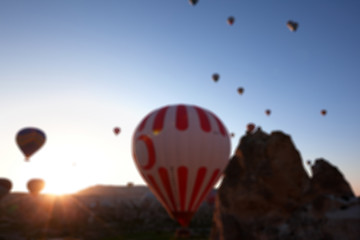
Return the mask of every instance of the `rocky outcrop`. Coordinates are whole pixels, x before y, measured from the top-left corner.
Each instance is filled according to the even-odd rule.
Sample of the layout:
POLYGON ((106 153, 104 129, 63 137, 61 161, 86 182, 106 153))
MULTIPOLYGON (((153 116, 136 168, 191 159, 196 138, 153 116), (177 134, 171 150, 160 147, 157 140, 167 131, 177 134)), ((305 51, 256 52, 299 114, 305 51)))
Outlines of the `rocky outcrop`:
POLYGON ((213 225, 210 239, 232 240, 245 239, 250 240, 265 239, 269 240, 282 239, 360 239, 360 231, 356 229, 360 224, 359 201, 354 195, 350 186, 338 169, 323 159, 318 159, 312 167, 313 175, 309 177, 304 168, 300 154, 292 142, 290 136, 278 131, 268 134, 258 129, 254 134, 249 133, 242 138, 235 154, 230 161, 225 171, 224 178, 217 195, 213 221, 213 225))
POLYGON ((334 196, 342 198, 345 200, 355 197, 353 192, 350 186, 341 173, 337 168, 333 166, 323 159, 318 159, 312 167, 311 166, 312 172, 311 186, 312 188, 312 194, 323 195, 328 195, 330 194, 334 196))

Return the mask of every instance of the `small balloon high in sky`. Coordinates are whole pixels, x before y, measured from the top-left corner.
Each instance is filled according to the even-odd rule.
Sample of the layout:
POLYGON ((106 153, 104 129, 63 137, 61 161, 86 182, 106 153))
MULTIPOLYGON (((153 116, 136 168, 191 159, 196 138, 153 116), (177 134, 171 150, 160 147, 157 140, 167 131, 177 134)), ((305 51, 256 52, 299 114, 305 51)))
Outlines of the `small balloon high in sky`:
POLYGON ((237 90, 240 95, 242 95, 244 92, 244 88, 243 87, 239 87, 237 90))
POLYGON ((233 25, 235 20, 236 19, 232 16, 230 16, 229 18, 228 16, 227 22, 229 25, 233 25))
POLYGON ((113 131, 115 135, 118 135, 120 133, 121 129, 118 127, 114 127, 113 131))
POLYGON ((298 23, 291 20, 290 19, 287 23, 287 28, 288 26, 289 30, 293 32, 297 31, 298 25, 299 25, 298 23))
POLYGON ((218 73, 214 73, 212 76, 213 81, 216 82, 219 80, 220 76, 218 73))
POLYGON ((192 5, 196 5, 198 1, 199 0, 189 0, 189 3, 192 5))

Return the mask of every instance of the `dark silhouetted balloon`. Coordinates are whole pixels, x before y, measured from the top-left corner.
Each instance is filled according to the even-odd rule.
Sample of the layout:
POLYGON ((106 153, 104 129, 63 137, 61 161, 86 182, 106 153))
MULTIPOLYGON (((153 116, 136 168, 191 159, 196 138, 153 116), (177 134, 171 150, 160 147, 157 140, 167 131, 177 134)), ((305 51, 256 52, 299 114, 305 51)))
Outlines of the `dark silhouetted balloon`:
POLYGON ((250 122, 247 126, 247 131, 248 133, 252 133, 255 128, 255 124, 251 123, 250 122))
POLYGON ((36 196, 44 189, 45 185, 45 181, 41 179, 35 179, 37 178, 29 180, 27 184, 27 188, 32 195, 36 196))
POLYGON ((176 219, 183 227, 187 227, 196 211, 208 195, 214 185, 221 176, 223 170, 228 163, 231 148, 229 135, 227 129, 218 117, 213 113, 197 106, 180 104, 167 106, 154 110, 143 119, 137 127, 133 136, 132 147, 134 160, 139 171, 151 190, 162 204, 172 218, 176 219))
POLYGON ((233 133, 231 133, 230 136, 233 137, 236 135, 233 133))
POLYGON ((205 200, 205 202, 211 206, 214 206, 216 197, 217 191, 216 189, 212 189, 208 195, 205 200))
POLYGON ((233 24, 235 20, 236 19, 232 16, 231 16, 229 17, 228 17, 227 21, 229 25, 233 25, 233 24))
POLYGON ((237 89, 237 90, 240 95, 242 95, 244 92, 244 88, 240 87, 237 89))
POLYGON ((25 159, 28 161, 31 156, 38 150, 42 147, 45 142, 46 138, 45 134, 42 130, 35 128, 24 128, 19 131, 16 136, 16 141, 18 146, 25 156, 25 159))
POLYGON ((0 178, 0 199, 5 196, 9 193, 12 187, 12 183, 9 179, 5 178, 0 178))
POLYGON ((198 0, 189 0, 189 3, 192 5, 196 5, 198 2, 198 0))
POLYGON ((288 26, 289 30, 293 32, 297 30, 298 27, 298 23, 290 20, 287 22, 287 28, 288 26))
POLYGON ((268 110, 265 110, 265 114, 269 116, 271 114, 271 110, 270 109, 266 109, 268 110))
POLYGON ((321 113, 324 117, 327 113, 327 110, 323 109, 322 111, 321 109, 321 113))
POLYGON ((217 82, 218 81, 220 77, 219 74, 215 73, 212 75, 212 77, 213 81, 217 82))
POLYGON ((119 131, 121 131, 119 127, 115 127, 113 130, 116 136, 117 135, 121 132, 119 131))

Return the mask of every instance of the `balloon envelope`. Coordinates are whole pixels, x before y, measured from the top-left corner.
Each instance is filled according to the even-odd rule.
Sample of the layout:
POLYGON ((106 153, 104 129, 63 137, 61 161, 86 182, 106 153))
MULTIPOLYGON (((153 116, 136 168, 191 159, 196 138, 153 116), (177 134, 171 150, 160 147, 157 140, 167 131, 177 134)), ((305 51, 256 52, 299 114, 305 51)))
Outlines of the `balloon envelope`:
POLYGON ((237 89, 237 90, 240 95, 242 95, 244 92, 244 88, 240 87, 237 89))
POLYGON ((30 179, 27 184, 27 188, 31 194, 36 196, 37 195, 42 191, 45 186, 45 181, 41 179, 30 179))
POLYGON ((268 108, 265 112, 265 114, 269 116, 271 114, 271 110, 269 109, 268 108))
POLYGON ((9 179, 5 178, 0 178, 0 198, 1 198, 8 194, 10 191, 12 187, 12 183, 9 179))
POLYGON ((228 17, 227 21, 229 25, 233 25, 233 24, 235 20, 235 18, 231 16, 229 17, 228 17))
POLYGON ((199 0, 189 0, 189 3, 192 5, 196 5, 198 1, 199 0))
POLYGON ((212 79, 216 82, 218 81, 220 77, 219 74, 215 73, 212 75, 212 79))
POLYGON ((251 133, 255 128, 255 124, 251 123, 250 122, 247 126, 247 132, 251 133))
POLYGON ((19 131, 16 136, 16 141, 18 146, 25 156, 27 161, 37 150, 38 150, 42 147, 45 142, 46 138, 45 134, 42 130, 35 128, 24 128, 19 131))
POLYGON ((222 171, 227 165, 230 153, 230 140, 228 132, 224 125, 216 115, 209 111, 199 107, 191 105, 183 105, 172 105, 163 107, 152 112, 143 119, 136 129, 134 134, 132 143, 134 160, 139 171, 151 190, 163 205, 171 217, 177 220, 182 226, 187 227, 192 217, 221 175, 222 171))
POLYGON ((324 117, 327 113, 327 110, 323 109, 322 111, 321 109, 321 113, 324 117))
POLYGON ((288 26, 289 30, 293 32, 297 30, 298 27, 298 23, 290 20, 287 22, 287 28, 288 26))
POLYGON ((113 130, 116 135, 118 135, 120 132, 121 131, 119 127, 115 127, 113 130))

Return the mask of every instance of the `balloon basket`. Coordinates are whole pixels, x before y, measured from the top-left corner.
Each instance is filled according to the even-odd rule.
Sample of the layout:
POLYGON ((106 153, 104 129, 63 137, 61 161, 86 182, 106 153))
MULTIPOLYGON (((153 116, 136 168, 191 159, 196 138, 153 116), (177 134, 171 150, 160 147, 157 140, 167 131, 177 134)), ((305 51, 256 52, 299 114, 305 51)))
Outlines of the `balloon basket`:
POLYGON ((191 234, 191 232, 189 228, 187 227, 181 227, 177 229, 175 233, 175 239, 185 239, 190 238, 191 234))

